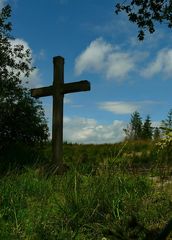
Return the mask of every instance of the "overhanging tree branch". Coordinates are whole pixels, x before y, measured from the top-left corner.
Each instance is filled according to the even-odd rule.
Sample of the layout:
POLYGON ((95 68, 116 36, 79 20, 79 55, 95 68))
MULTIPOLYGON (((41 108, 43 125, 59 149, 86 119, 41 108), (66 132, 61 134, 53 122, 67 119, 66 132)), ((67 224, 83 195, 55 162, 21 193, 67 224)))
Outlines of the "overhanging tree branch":
POLYGON ((115 13, 118 14, 121 12, 125 12, 128 16, 129 21, 133 22, 134 23, 138 26, 138 39, 140 40, 144 40, 145 34, 146 30, 147 31, 151 34, 155 32, 156 28, 156 23, 163 23, 167 24, 169 28, 172 28, 172 1, 170 0, 134 0, 130 1, 125 1, 122 3, 117 3, 115 7, 115 13))

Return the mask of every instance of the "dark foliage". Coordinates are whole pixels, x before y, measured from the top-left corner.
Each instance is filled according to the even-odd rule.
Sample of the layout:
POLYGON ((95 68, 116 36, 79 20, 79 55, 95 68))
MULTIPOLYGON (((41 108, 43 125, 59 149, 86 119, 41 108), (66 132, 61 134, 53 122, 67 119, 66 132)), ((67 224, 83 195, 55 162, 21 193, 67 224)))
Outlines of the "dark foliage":
POLYGON ((142 131, 142 139, 147 140, 148 140, 152 139, 153 135, 153 127, 151 126, 152 124, 150 116, 148 115, 145 120, 143 124, 142 131))
POLYGON ((124 129, 124 131, 126 135, 126 139, 131 140, 137 140, 142 139, 142 120, 139 112, 135 111, 131 116, 131 119, 129 125, 128 123, 127 129, 124 129))
POLYGON ((126 140, 142 140, 146 141, 153 140, 157 140, 161 138, 161 134, 163 127, 166 132, 170 127, 170 125, 172 121, 171 119, 172 111, 169 114, 167 119, 162 121, 161 126, 161 128, 157 127, 152 127, 152 122, 150 117, 148 114, 144 121, 143 122, 139 112, 135 111, 132 115, 131 113, 131 118, 129 123, 126 129, 124 129, 124 131, 126 135, 126 140))
POLYGON ((145 31, 147 30, 151 33, 153 33, 154 32, 156 27, 156 23, 165 23, 170 29, 172 26, 172 1, 168 0, 133 0, 129 1, 125 1, 121 4, 122 3, 117 3, 115 8, 115 12, 118 14, 120 12, 124 12, 128 15, 129 21, 130 21, 138 25, 139 31, 138 36, 139 40, 143 40, 145 35, 145 31))
POLYGON ((153 134, 153 139, 155 140, 159 140, 161 136, 160 128, 156 127, 155 128, 153 134))
POLYGON ((12 38, 10 34, 12 27, 11 23, 7 21, 11 14, 11 7, 8 5, 2 9, 0 13, 0 151, 4 151, 4 148, 8 148, 9 145, 19 143, 30 145, 32 145, 46 141, 48 137, 48 130, 43 111, 41 104, 37 101, 31 98, 29 90, 23 87, 22 80, 28 78, 33 69, 31 62, 31 53, 29 49, 25 49, 23 45, 12 45, 12 38))
POLYGON ((172 109, 169 110, 171 111, 169 111, 166 119, 161 121, 161 128, 162 132, 167 134, 168 133, 172 131, 172 109))

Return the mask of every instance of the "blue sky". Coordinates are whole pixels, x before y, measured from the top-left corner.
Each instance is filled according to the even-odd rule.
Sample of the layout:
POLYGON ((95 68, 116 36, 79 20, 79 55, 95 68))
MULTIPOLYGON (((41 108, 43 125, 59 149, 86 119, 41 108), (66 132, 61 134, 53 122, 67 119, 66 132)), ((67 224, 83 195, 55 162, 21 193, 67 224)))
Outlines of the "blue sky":
MULTIPOLYGON (((117 142, 123 139, 124 136, 123 129, 129 121, 131 115, 135 110, 139 111, 144 120, 148 113, 155 125, 166 117, 168 112, 172 107, 171 95, 172 83, 172 32, 165 25, 157 26, 157 30, 155 34, 151 35, 147 34, 144 42, 137 41, 137 28, 131 23, 129 23, 127 17, 122 14, 117 16, 114 12, 115 0, 89 0, 85 1, 77 0, 32 0, 28 1, 24 0, 0 0, 0 7, 9 2, 12 7, 12 12, 13 34, 16 39, 14 43, 21 43, 30 48, 32 52, 33 63, 37 68, 33 73, 29 81, 29 87, 34 87, 47 86, 52 84, 53 74, 53 69, 52 60, 54 56, 62 55, 65 59, 65 82, 70 82, 79 81, 85 79, 89 80, 91 84, 91 91, 78 93, 69 94, 65 96, 64 113, 64 139, 70 142, 89 143, 104 143, 117 142)), ((51 97, 41 98, 43 104, 50 129, 51 130, 52 101, 51 97)))

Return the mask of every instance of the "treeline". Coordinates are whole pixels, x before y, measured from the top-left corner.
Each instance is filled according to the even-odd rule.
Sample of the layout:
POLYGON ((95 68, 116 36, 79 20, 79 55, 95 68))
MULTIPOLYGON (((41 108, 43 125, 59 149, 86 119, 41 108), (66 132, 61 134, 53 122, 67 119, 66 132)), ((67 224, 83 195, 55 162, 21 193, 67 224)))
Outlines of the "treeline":
POLYGON ((124 131, 126 135, 126 140, 156 140, 160 138, 161 138, 162 135, 172 130, 172 108, 168 113, 167 117, 166 119, 161 121, 159 126, 154 127, 152 123, 152 121, 150 115, 146 115, 148 116, 143 120, 139 112, 137 111, 134 112, 131 116, 129 124, 128 124, 126 129, 124 129, 124 131))

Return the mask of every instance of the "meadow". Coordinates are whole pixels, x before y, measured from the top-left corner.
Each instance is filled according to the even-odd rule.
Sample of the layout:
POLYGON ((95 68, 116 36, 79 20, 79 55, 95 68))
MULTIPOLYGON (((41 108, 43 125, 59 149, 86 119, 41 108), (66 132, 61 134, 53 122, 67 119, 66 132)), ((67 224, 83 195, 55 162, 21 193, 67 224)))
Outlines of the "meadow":
MULTIPOLYGON (((72 239, 81 240, 100 240, 121 239, 126 240, 130 239, 147 240, 155 240, 165 225, 172 218, 172 190, 171 175, 172 165, 169 153, 159 154, 156 144, 152 141, 132 141, 115 144, 91 145, 68 144, 64 143, 64 162, 68 166, 68 170, 61 176, 51 174, 51 149, 50 144, 40 148, 34 149, 26 149, 21 146, 17 146, 4 154, 4 158, 1 158, 0 199, 0 239, 9 240, 13 239, 44 240, 68 240, 72 239), (14 161, 10 161, 11 157, 14 161)), ((172 236, 167 238, 172 240, 172 236)))

